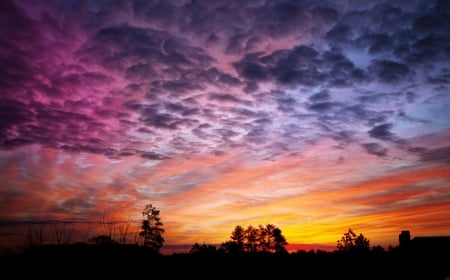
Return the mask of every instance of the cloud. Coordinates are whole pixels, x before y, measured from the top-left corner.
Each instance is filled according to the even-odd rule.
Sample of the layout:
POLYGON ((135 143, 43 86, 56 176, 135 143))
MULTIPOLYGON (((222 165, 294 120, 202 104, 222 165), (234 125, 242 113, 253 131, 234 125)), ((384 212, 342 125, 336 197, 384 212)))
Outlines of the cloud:
MULTIPOLYGON (((447 87, 446 68, 439 62, 448 60, 449 39, 443 28, 448 20, 442 14, 442 4, 417 2, 409 4, 383 2, 348 5, 323 1, 317 3, 266 1, 242 4, 218 2, 196 2, 178 1, 156 2, 136 1, 129 3, 68 3, 30 8, 24 3, 3 3, 3 15, 9 31, 2 34, 3 45, 1 85, 4 91, 2 127, 1 146, 5 149, 30 143, 38 143, 74 151, 85 151, 115 157, 153 153, 165 157, 172 151, 189 146, 192 152, 222 150, 224 144, 255 148, 260 145, 277 150, 281 146, 293 148, 292 140, 314 141, 318 137, 336 137, 341 131, 354 132, 366 129, 372 138, 388 140, 390 130, 375 126, 396 123, 396 110, 384 110, 382 105, 394 100, 401 106, 423 101, 424 91, 413 84, 422 79, 436 86, 447 87), (299 132, 309 128, 308 136, 298 137, 286 132, 288 126, 299 132), (424 76, 419 66, 431 67, 433 61, 436 67, 424 76), (302 124, 291 124, 292 117, 302 124), (362 127, 349 127, 352 122, 362 127), (206 123, 210 128, 199 128, 206 123)), ((399 109, 409 120, 421 119, 408 110, 399 109)), ((357 139, 362 143, 371 140, 357 139)), ((403 136, 396 133, 396 140, 403 136)))
POLYGON ((366 150, 369 154, 377 155, 378 156, 383 157, 381 156, 386 156, 388 149, 377 143, 372 142, 370 143, 363 143, 362 145, 366 150))
POLYGON ((379 125, 378 125, 374 127, 370 130, 368 132, 371 137, 383 140, 392 140, 393 136, 393 135, 390 130, 392 128, 392 124, 388 123, 383 124, 379 125))
POLYGON ((411 76, 412 72, 406 64, 396 62, 387 60, 374 60, 369 67, 369 71, 377 78, 384 82, 389 83, 394 83, 399 81, 403 81, 405 79, 411 76))
POLYGON ((280 1, 276 0, 254 1, 59 1, 32 5, 27 1, 2 1, 0 7, 3 29, 0 36, 0 135, 1 221, 16 221, 19 217, 42 216, 42 221, 98 221, 106 211, 124 218, 139 215, 141 202, 151 200, 161 206, 167 221, 168 240, 192 241, 192 235, 209 240, 207 228, 214 228, 214 242, 220 241, 237 222, 260 223, 278 221, 286 226, 294 237, 303 240, 302 232, 308 228, 307 237, 335 233, 344 224, 354 223, 379 229, 386 224, 390 235, 397 226, 414 224, 407 217, 414 216, 425 224, 448 213, 446 190, 448 157, 448 101, 450 45, 448 1, 280 1), (378 210, 386 204, 391 212, 378 210), (298 205, 302 205, 302 215, 297 215, 298 205))
POLYGON ((437 148, 426 150, 420 150, 421 154, 421 158, 423 161, 430 162, 446 163, 446 164, 450 163, 450 147, 439 147, 441 148, 437 148))

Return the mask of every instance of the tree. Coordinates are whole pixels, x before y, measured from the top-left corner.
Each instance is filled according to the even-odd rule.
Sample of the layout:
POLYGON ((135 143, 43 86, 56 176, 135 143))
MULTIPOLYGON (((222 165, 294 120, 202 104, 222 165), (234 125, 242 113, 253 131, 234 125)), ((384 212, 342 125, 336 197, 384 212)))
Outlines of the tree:
POLYGON ((260 241, 259 246, 261 251, 265 252, 278 253, 286 253, 287 251, 284 246, 288 244, 285 238, 282 234, 282 231, 273 224, 268 224, 265 227, 259 224, 260 241))
POLYGON ((103 235, 98 235, 91 238, 88 241, 91 243, 99 245, 113 245, 118 244, 110 235, 106 235, 107 234, 103 235))
POLYGON ((201 246, 199 243, 195 243, 192 247, 189 252, 189 254, 196 255, 213 255, 217 252, 217 248, 213 245, 208 244, 204 243, 201 246))
POLYGON ((32 248, 33 247, 37 247, 41 246, 44 242, 44 224, 40 222, 35 218, 32 218, 28 223, 27 228, 23 242, 22 242, 24 247, 32 248))
POLYGON ((243 246, 245 238, 245 229, 241 226, 239 225, 238 224, 232 232, 230 237, 232 241, 236 243, 237 247, 239 250, 243 250, 244 248, 243 246))
POLYGON ((161 212, 155 208, 152 204, 145 205, 142 215, 146 218, 142 222, 141 230, 139 234, 143 239, 143 245, 152 249, 156 251, 159 251, 165 241, 162 235, 166 231, 162 228, 163 224, 159 216, 161 212))
POLYGON ((220 247, 221 250, 228 254, 239 254, 243 252, 244 252, 245 234, 245 229, 241 226, 239 225, 238 224, 232 232, 230 238, 231 240, 222 243, 220 247))
POLYGON ((124 244, 126 244, 129 232, 130 223, 129 219, 125 224, 122 224, 118 226, 118 233, 119 235, 118 240, 119 238, 119 243, 124 244))
POLYGON ((277 228, 275 228, 272 233, 273 240, 272 241, 272 248, 275 253, 279 254, 283 254, 288 253, 287 249, 284 247, 289 244, 288 243, 282 233, 281 229, 277 228))
POLYGON ((221 249, 225 251, 225 253, 233 254, 245 252, 250 253, 266 252, 279 254, 284 253, 288 253, 284 246, 288 244, 280 229, 272 224, 268 224, 265 226, 260 225, 257 227, 250 225, 245 229, 240 226, 236 226, 231 235, 230 240, 221 244, 221 249))
POLYGON ((64 222, 61 228, 57 223, 54 227, 54 237, 56 244, 60 245, 63 244, 70 244, 72 236, 73 228, 69 231, 68 231, 66 227, 66 223, 64 222))
POLYGON ((244 232, 244 248, 246 252, 256 252, 258 251, 259 241, 259 229, 254 227, 250 224, 244 232))
POLYGON ((219 249, 222 253, 223 252, 226 254, 232 255, 236 255, 241 254, 245 252, 243 246, 239 246, 237 242, 230 240, 222 243, 221 244, 219 249))
POLYGON ((352 252, 362 252, 369 251, 370 249, 370 242, 361 232, 359 236, 358 237, 350 227, 348 231, 348 232, 344 234, 342 238, 341 239, 337 241, 337 248, 339 251, 352 252))

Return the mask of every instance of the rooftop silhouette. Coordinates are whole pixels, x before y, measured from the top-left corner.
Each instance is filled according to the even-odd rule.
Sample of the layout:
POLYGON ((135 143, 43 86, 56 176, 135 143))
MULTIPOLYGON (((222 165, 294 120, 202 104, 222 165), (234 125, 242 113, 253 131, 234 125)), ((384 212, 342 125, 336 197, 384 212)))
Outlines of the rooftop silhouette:
POLYGON ((418 236, 411 238, 411 234, 410 234, 409 230, 403 230, 399 235, 399 248, 406 249, 423 252, 425 251, 430 252, 445 252, 450 253, 450 236, 418 236))

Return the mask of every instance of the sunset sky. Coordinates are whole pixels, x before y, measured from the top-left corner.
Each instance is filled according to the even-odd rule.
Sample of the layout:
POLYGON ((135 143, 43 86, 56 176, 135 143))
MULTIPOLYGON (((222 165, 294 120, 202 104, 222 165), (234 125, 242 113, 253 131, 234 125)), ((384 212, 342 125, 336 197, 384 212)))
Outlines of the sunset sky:
POLYGON ((450 235, 450 1, 371 1, 367 0, 323 1, 258 0, 254 1, 123 0, 101 1, 21 1, 0 1, 0 241, 10 246, 29 220, 49 226, 48 241, 54 224, 67 224, 80 240, 101 233, 101 220, 130 221, 138 229, 143 208, 150 203, 160 210, 166 244, 220 243, 228 240, 235 226, 275 224, 290 244, 319 244, 333 247, 349 228, 367 237, 373 246, 398 246, 398 233, 409 229, 412 236, 450 235))

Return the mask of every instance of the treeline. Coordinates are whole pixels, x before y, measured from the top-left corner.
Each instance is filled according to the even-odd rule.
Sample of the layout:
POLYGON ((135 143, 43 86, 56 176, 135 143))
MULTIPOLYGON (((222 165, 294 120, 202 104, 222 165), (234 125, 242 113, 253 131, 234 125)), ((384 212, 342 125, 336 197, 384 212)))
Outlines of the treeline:
POLYGON ((64 228, 55 230, 54 235, 56 242, 52 244, 43 244, 43 231, 31 226, 28 234, 29 246, 19 254, 2 256, 0 260, 6 270, 19 279, 31 273, 34 278, 38 275, 55 277, 59 278, 69 271, 71 276, 85 277, 86 273, 93 276, 120 278, 120 273, 125 273, 124 277, 130 278, 133 271, 139 272, 136 278, 143 273, 151 276, 164 267, 164 278, 194 278, 198 279, 233 278, 267 279, 284 277, 306 279, 417 279, 438 280, 450 279, 449 252, 436 249, 424 251, 405 250, 399 247, 391 247, 387 250, 380 246, 371 246, 369 240, 362 233, 356 234, 350 227, 337 242, 336 250, 332 252, 318 250, 287 252, 286 247, 288 243, 280 228, 272 224, 245 227, 238 225, 231 231, 229 238, 219 245, 194 243, 188 252, 165 255, 160 252, 165 240, 163 236, 165 232, 160 216, 160 211, 148 203, 142 212, 143 217, 133 242, 127 242, 129 227, 117 227, 113 221, 103 223, 104 234, 89 237, 88 242, 70 242, 70 231, 64 228))
MULTIPOLYGON (((102 225, 103 233, 89 237, 86 242, 72 242, 72 230, 67 228, 65 224, 61 227, 55 225, 53 233, 53 243, 44 242, 44 235, 43 228, 37 223, 31 222, 20 245, 22 251, 46 245, 98 245, 105 246, 114 245, 141 246, 159 254, 165 241, 163 223, 160 216, 160 211, 153 204, 147 204, 141 213, 143 218, 140 223, 140 227, 134 234, 134 239, 130 240, 131 231, 129 220, 125 223, 119 223, 112 220, 103 220, 102 225)), ((219 245, 194 243, 188 252, 183 254, 196 255, 252 255, 261 254, 286 255, 295 253, 300 254, 309 254, 316 253, 322 255, 326 252, 320 250, 307 252, 302 250, 295 252, 288 252, 286 248, 288 243, 280 228, 273 224, 255 226, 251 225, 244 227, 238 224, 231 232, 230 237, 219 245)), ((358 236, 350 227, 337 242, 336 252, 350 254, 362 254, 366 253, 380 254, 386 251, 382 246, 371 246, 370 241, 361 232, 358 236)), ((389 251, 394 251, 399 248, 389 247, 389 251)))
MULTIPOLYGON (((194 243, 188 253, 190 254, 210 254, 214 253, 235 255, 244 254, 269 253, 280 255, 283 254, 288 254, 286 247, 288 243, 280 228, 273 224, 255 226, 250 225, 245 228, 240 225, 235 226, 230 235, 229 240, 224 241, 218 246, 207 244, 194 243)), ((143 217, 138 231, 134 233, 134 240, 130 240, 130 222, 120 223, 110 220, 103 219, 101 224, 103 233, 98 235, 90 236, 85 243, 93 245, 128 245, 132 244, 146 247, 159 253, 165 241, 164 235, 165 231, 160 215, 160 211, 153 204, 147 204, 141 213, 143 217)), ((36 220, 29 223, 24 237, 20 244, 22 249, 35 248, 49 243, 44 241, 44 230, 36 220)), ((350 229, 338 243, 337 249, 345 251, 352 250, 357 247, 359 250, 368 249, 369 245, 369 241, 362 235, 356 237, 352 230, 350 229)), ((72 239, 72 229, 69 229, 66 224, 61 225, 54 225, 52 236, 54 245, 64 245, 73 244, 72 239)))

